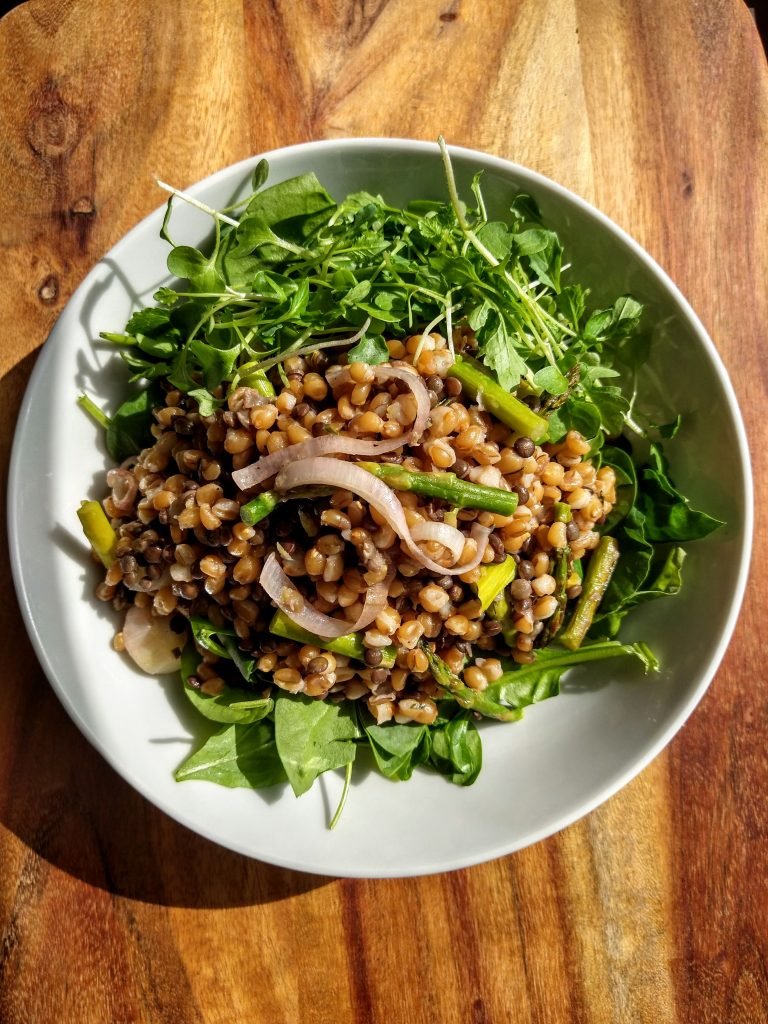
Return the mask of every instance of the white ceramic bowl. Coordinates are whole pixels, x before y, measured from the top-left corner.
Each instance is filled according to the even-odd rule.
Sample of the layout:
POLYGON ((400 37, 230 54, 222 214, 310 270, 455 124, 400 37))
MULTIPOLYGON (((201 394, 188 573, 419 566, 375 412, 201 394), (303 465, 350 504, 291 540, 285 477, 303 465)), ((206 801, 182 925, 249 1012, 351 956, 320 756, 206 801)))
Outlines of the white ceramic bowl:
MULTIPOLYGON (((272 863, 322 874, 373 877, 423 874, 467 866, 519 849, 568 825, 619 790, 668 743, 701 698, 720 661, 731 634, 744 589, 750 547, 752 504, 748 450, 733 390, 711 340, 673 283, 636 243, 599 212, 557 184, 519 166, 483 153, 451 149, 460 191, 465 196, 474 171, 484 170, 484 193, 490 207, 500 209, 517 190, 531 193, 539 203, 546 223, 560 233, 575 279, 591 287, 596 304, 628 291, 645 304, 654 336, 652 366, 666 383, 671 404, 685 414, 684 426, 668 449, 675 477, 694 504, 727 521, 727 527, 690 547, 682 595, 643 606, 628 620, 625 635, 646 640, 663 662, 658 677, 644 677, 622 658, 571 674, 561 696, 530 709, 521 723, 483 727, 484 768, 476 784, 464 790, 422 770, 409 783, 392 783, 372 772, 358 774, 338 829, 330 833, 325 826, 342 784, 338 776, 325 777, 299 800, 287 788, 260 793, 172 779, 199 724, 176 683, 143 676, 110 647, 115 625, 112 613, 92 597, 98 571, 88 560, 75 512, 82 497, 100 495, 107 460, 92 424, 74 403, 82 389, 113 404, 125 375, 119 359, 91 346, 100 330, 120 330, 134 307, 151 303, 152 293, 166 277, 167 246, 159 238, 161 209, 142 221, 92 270, 60 317, 37 362, 18 422, 10 475, 9 516, 13 572, 26 623, 42 665, 69 715, 104 757, 136 789, 178 821, 224 846, 272 863)), ((405 140, 361 139, 302 144, 269 153, 272 183, 312 169, 336 198, 363 187, 399 204, 414 198, 445 198, 444 178, 436 145, 405 140)), ((189 191, 216 208, 245 193, 256 157, 218 172, 189 191)), ((210 230, 208 218, 180 204, 173 223, 177 240, 197 242, 210 230)))

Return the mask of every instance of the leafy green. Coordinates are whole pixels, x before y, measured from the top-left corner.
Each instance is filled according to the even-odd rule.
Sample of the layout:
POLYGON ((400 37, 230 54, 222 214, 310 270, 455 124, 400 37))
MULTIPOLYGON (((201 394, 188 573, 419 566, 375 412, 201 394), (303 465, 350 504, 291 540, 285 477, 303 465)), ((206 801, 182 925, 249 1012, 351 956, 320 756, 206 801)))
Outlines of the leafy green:
POLYGON ((253 691, 225 685, 223 691, 215 695, 210 695, 189 684, 189 679, 195 674, 200 662, 200 657, 192 646, 188 645, 182 653, 181 662, 181 673, 185 693, 190 702, 197 711, 209 720, 229 724, 248 724, 265 718, 273 709, 273 699, 260 697, 253 691))
POLYGON ((153 421, 152 410, 160 402, 157 393, 152 389, 145 389, 125 400, 110 418, 106 430, 106 446, 111 457, 119 463, 152 444, 153 440, 150 430, 153 421))
POLYGON ((246 725, 226 725, 212 735, 176 770, 175 777, 177 781, 197 780, 208 781, 231 788, 264 788, 284 782, 287 776, 277 752, 274 727, 271 722, 265 720, 246 725))
POLYGON ((359 735, 359 730, 353 713, 347 707, 298 695, 280 693, 275 700, 274 720, 277 749, 286 774, 296 797, 309 789, 318 775, 326 771, 344 766, 354 760, 356 752, 355 740, 359 735))
POLYGON ((716 519, 703 512, 692 509, 688 501, 674 486, 669 476, 668 463, 659 444, 651 444, 649 462, 640 472, 643 485, 639 497, 639 506, 645 517, 645 532, 649 541, 673 541, 682 542, 696 540, 704 537, 722 525, 722 521, 716 519))
MULTIPOLYGON (((348 356, 376 364, 389 358, 381 332, 398 338, 452 315, 452 323, 468 322, 476 332, 480 357, 506 393, 525 381, 537 392, 561 403, 554 426, 563 432, 590 418, 586 435, 593 438, 601 429, 613 434, 628 406, 617 389, 602 382, 611 373, 611 349, 624 344, 639 320, 641 306, 624 296, 610 308, 587 314, 586 291, 575 283, 561 287, 562 247, 556 234, 542 225, 534 202, 525 194, 512 199, 507 220, 488 220, 479 176, 471 184, 476 204, 470 208, 457 198, 449 161, 446 168, 450 203, 431 200, 400 209, 367 192, 354 193, 337 203, 311 172, 264 188, 267 170, 263 161, 253 179, 254 193, 238 204, 239 220, 212 210, 216 235, 210 250, 175 244, 168 257, 168 267, 190 290, 161 288, 154 298, 159 305, 133 314, 123 335, 109 335, 138 379, 164 378, 197 399, 206 416, 221 402, 215 389, 236 387, 241 376, 267 369, 296 351, 312 351, 320 341, 348 336, 367 326, 348 356), (572 383, 568 372, 591 353, 599 353, 605 368, 604 376, 584 375, 582 383, 572 383)), ((161 233, 170 242, 171 203, 161 233)))
POLYGON ((359 723, 368 740, 379 770, 387 778, 398 780, 410 779, 415 768, 426 760, 429 752, 429 730, 427 726, 411 723, 407 724, 389 723, 379 726, 370 714, 361 707, 359 711, 359 723))
POLYGON ((658 670, 658 663, 649 648, 644 643, 624 644, 611 640, 583 643, 579 648, 573 651, 563 649, 553 644, 537 651, 535 660, 532 664, 519 666, 505 673, 497 680, 491 683, 485 692, 491 699, 503 705, 520 710, 530 705, 557 695, 560 691, 562 676, 568 669, 585 663, 623 656, 633 657, 639 660, 646 672, 658 670))
POLYGON ((456 785, 469 786, 476 780, 482 767, 482 748, 481 739, 471 713, 467 711, 462 711, 444 725, 432 731, 429 758, 429 764, 456 785))

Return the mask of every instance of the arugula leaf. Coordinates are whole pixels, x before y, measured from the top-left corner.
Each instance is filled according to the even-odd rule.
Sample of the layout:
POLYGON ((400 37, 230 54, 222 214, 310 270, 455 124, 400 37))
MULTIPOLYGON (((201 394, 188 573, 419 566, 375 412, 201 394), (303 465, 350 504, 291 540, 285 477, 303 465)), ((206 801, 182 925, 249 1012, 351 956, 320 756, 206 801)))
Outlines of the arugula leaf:
POLYGON ((170 321, 170 312, 166 309, 149 307, 133 313, 126 326, 126 333, 134 336, 151 334, 168 326, 170 321))
POLYGON ((274 726, 269 720, 261 720, 248 725, 226 725, 212 735, 176 770, 175 777, 177 781, 208 781, 231 788, 244 788, 259 789, 279 784, 286 780, 286 774, 277 751, 274 726))
POLYGON ((326 771, 344 766, 354 760, 356 752, 354 740, 361 734, 351 711, 344 706, 316 700, 300 695, 281 693, 275 699, 274 720, 277 749, 284 769, 295 795, 300 796, 310 788, 318 775, 326 771))
POLYGON ((373 366, 389 361, 389 351, 385 341, 379 336, 370 336, 366 334, 348 351, 348 362, 361 361, 373 366))
POLYGON ((176 246, 169 253, 167 259, 167 266, 170 273, 177 277, 187 280, 202 291, 220 291, 224 286, 224 281, 216 267, 215 252, 213 258, 208 258, 199 250, 190 246, 176 246))

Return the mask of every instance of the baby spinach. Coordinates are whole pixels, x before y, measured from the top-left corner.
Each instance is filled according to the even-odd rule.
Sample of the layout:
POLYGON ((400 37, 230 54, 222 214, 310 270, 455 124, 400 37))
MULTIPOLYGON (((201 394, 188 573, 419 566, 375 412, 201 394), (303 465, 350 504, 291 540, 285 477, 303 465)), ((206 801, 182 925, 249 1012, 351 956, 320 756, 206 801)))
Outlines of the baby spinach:
POLYGON ((296 796, 300 796, 310 788, 319 774, 332 769, 343 767, 354 760, 356 752, 355 740, 361 734, 353 712, 346 706, 312 699, 305 696, 280 693, 275 700, 274 720, 277 751, 288 779, 296 796))
POLYGON ((430 735, 431 739, 429 757, 429 765, 456 785, 468 786, 475 782, 482 767, 482 745, 480 736, 471 713, 467 711, 462 711, 444 725, 431 731, 430 735))
POLYGON ((154 389, 148 388, 137 393, 124 401, 109 419, 106 429, 106 446, 111 457, 119 463, 152 444, 153 440, 150 430, 153 420, 152 410, 158 404, 159 398, 158 394, 154 389))
POLYGON ((410 779, 416 767, 427 759, 429 752, 429 743, 430 731, 427 726, 415 723, 399 724, 394 722, 378 725, 373 717, 362 706, 358 709, 360 724, 368 740, 378 768, 385 777, 395 780, 406 780, 410 779))
POLYGON ((181 674, 185 693, 192 706, 202 715, 212 721, 228 724, 249 724, 263 719, 272 711, 274 704, 271 698, 260 697, 252 691, 226 685, 220 693, 213 695, 205 693, 198 687, 190 685, 189 680, 195 673, 200 663, 200 658, 192 645, 188 645, 183 651, 181 659, 181 674))
POLYGON ((722 521, 692 508, 689 502, 674 486, 669 475, 668 464, 660 445, 651 443, 648 463, 640 471, 642 486, 639 498, 639 506, 645 517, 645 528, 647 539, 658 542, 671 541, 682 542, 701 539, 722 525, 722 521))
POLYGON ((259 721, 246 725, 226 725, 209 737, 202 746, 185 761, 174 774, 177 781, 197 780, 208 781, 231 788, 245 788, 260 789, 281 783, 286 780, 286 773, 277 751, 274 726, 271 721, 259 721))

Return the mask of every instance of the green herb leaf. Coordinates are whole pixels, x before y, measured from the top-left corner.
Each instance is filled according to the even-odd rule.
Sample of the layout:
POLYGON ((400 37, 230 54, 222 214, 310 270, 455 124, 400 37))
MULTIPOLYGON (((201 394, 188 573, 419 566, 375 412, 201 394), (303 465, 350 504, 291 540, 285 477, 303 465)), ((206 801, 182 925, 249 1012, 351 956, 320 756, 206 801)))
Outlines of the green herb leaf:
POLYGON ((212 735, 176 770, 175 777, 177 781, 208 781, 230 788, 244 788, 259 789, 279 784, 286 780, 286 774, 278 755, 275 742, 274 727, 270 721, 263 720, 247 725, 227 725, 212 735))
POLYGON ((296 796, 300 796, 310 788, 318 775, 326 771, 344 766, 355 759, 356 748, 354 740, 360 734, 352 712, 344 706, 296 695, 281 693, 276 697, 274 715, 277 748, 288 779, 296 796))
POLYGON ((429 764, 456 785, 467 786, 475 782, 482 767, 482 745, 480 736, 470 712, 462 711, 444 726, 432 730, 429 764))
POLYGON ((192 646, 188 645, 182 653, 181 664, 181 671, 185 694, 195 709, 206 718, 216 722, 230 724, 249 724, 265 718, 273 709, 273 701, 269 698, 260 698, 254 692, 226 685, 222 692, 216 695, 209 695, 197 688, 190 686, 188 682, 190 676, 194 675, 200 663, 200 657, 192 646))
POLYGON ((723 525, 722 521, 692 508, 687 500, 674 486, 669 476, 668 465, 660 445, 651 444, 649 462, 640 472, 642 483, 639 504, 645 517, 646 536, 651 541, 663 541, 684 542, 702 538, 723 525))
POLYGON ((348 351, 348 362, 360 361, 372 365, 377 365, 389 361, 389 351, 386 343, 381 336, 370 336, 366 334, 348 351))
POLYGON ((409 780, 417 766, 425 761, 429 753, 428 730, 426 726, 413 723, 406 724, 390 723, 379 726, 368 712, 361 709, 359 716, 361 725, 369 742, 378 768, 384 776, 393 780, 409 780))
POLYGON ((153 389, 144 389, 123 402, 112 416, 106 429, 106 444, 108 452, 115 462, 119 463, 154 443, 150 428, 153 422, 152 410, 160 401, 159 397, 153 389))

